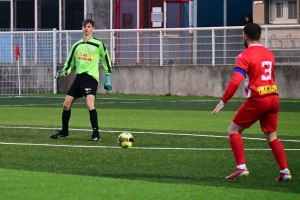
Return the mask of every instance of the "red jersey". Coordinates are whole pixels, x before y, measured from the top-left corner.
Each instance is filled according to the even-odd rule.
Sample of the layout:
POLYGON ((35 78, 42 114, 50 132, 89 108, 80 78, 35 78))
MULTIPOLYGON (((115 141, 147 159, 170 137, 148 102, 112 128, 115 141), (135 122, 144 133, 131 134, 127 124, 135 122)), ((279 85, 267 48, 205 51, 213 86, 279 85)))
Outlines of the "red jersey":
POLYGON ((275 80, 274 71, 275 61, 273 53, 268 49, 259 44, 252 44, 238 56, 236 63, 236 67, 245 70, 246 73, 244 83, 247 98, 255 97, 261 97, 272 94, 278 94, 276 85, 275 80))

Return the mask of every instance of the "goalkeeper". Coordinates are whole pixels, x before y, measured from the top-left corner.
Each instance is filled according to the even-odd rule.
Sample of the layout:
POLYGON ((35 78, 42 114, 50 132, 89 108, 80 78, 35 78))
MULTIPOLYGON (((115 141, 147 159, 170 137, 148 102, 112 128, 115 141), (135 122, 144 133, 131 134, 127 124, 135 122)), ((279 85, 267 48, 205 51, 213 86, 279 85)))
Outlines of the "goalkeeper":
POLYGON ((89 141, 97 141, 101 140, 98 124, 97 113, 95 107, 95 101, 99 77, 99 59, 102 58, 102 64, 105 70, 106 76, 105 75, 104 87, 107 91, 112 90, 112 86, 110 82, 110 76, 112 68, 109 54, 103 42, 97 39, 93 38, 94 24, 93 20, 84 20, 82 23, 83 38, 75 43, 71 48, 63 69, 57 72, 55 78, 69 75, 72 69, 76 66, 76 77, 67 94, 63 103, 62 122, 62 129, 57 133, 50 136, 50 138, 56 139, 60 137, 67 137, 69 134, 69 127, 68 125, 71 114, 71 107, 77 98, 86 97, 86 104, 89 111, 91 124, 93 132, 89 141))

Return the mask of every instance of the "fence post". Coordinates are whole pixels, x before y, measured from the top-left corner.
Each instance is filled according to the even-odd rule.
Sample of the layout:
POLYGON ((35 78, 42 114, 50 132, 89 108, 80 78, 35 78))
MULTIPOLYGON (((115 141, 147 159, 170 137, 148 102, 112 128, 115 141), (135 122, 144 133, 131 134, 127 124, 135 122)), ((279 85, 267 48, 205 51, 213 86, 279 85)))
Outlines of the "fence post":
POLYGON ((59 35, 59 63, 62 63, 62 34, 60 30, 59 35))
MULTIPOLYGON (((70 33, 66 32, 66 54, 68 57, 69 49, 69 34, 70 33)), ((67 58, 66 57, 66 59, 67 59, 67 58)))
POLYGON ((195 30, 193 32, 193 64, 196 65, 197 65, 197 48, 198 44, 197 37, 197 32, 199 31, 195 30))
MULTIPOLYGON (((57 70, 56 61, 56 28, 54 28, 53 31, 53 78, 55 75, 57 70)), ((53 82, 53 94, 57 94, 57 79, 54 79, 53 82)))
POLYGON ((265 47, 268 48, 268 29, 269 28, 265 27, 265 47))
POLYGON ((37 64, 38 57, 37 53, 38 55, 37 51, 38 53, 38 36, 36 31, 35 34, 35 50, 34 48, 35 53, 34 60, 35 62, 33 63, 37 64))
POLYGON ((160 66, 163 66, 163 32, 161 28, 160 30, 160 36, 159 34, 160 40, 160 66))
POLYGON ((115 34, 117 34, 113 31, 112 33, 113 37, 113 64, 117 63, 116 62, 116 44, 115 46, 116 39, 115 34))
POLYGON ((212 29, 212 66, 215 66, 215 31, 216 30, 212 29))
POLYGON ((140 54, 139 56, 140 52, 140 41, 139 34, 139 30, 137 30, 137 60, 136 61, 138 65, 140 62, 140 54))
POLYGON ((224 64, 227 64, 227 30, 225 26, 224 29, 224 37, 223 42, 224 40, 223 49, 224 55, 223 53, 224 57, 224 64))
POLYGON ((110 34, 110 52, 112 64, 113 66, 115 62, 114 59, 114 53, 115 49, 114 42, 114 33, 113 29, 111 29, 110 34))
POLYGON ((26 40, 25 36, 26 37, 24 32, 21 34, 23 35, 22 40, 22 45, 23 49, 21 50, 23 50, 22 54, 23 66, 26 66, 26 42, 25 38, 26 40))

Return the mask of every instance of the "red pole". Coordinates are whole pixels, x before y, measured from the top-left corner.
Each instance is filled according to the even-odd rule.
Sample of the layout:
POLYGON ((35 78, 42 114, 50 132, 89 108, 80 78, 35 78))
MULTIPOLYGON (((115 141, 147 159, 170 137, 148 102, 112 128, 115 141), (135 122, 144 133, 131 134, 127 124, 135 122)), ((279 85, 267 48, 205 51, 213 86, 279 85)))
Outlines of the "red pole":
POLYGON ((15 53, 15 58, 17 61, 20 55, 20 53, 19 46, 16 46, 15 53))

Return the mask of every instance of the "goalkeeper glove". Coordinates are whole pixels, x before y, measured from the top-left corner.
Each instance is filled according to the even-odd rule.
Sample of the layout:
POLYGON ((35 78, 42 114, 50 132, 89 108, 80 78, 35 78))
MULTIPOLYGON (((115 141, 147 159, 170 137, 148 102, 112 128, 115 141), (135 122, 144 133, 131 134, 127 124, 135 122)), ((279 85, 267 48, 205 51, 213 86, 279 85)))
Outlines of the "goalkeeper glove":
POLYGON ((66 70, 61 70, 57 71, 57 72, 54 78, 55 79, 60 76, 64 76, 66 74, 66 70))
POLYGON ((105 78, 104 85, 104 89, 108 91, 112 90, 112 86, 110 82, 110 75, 106 75, 105 78))

